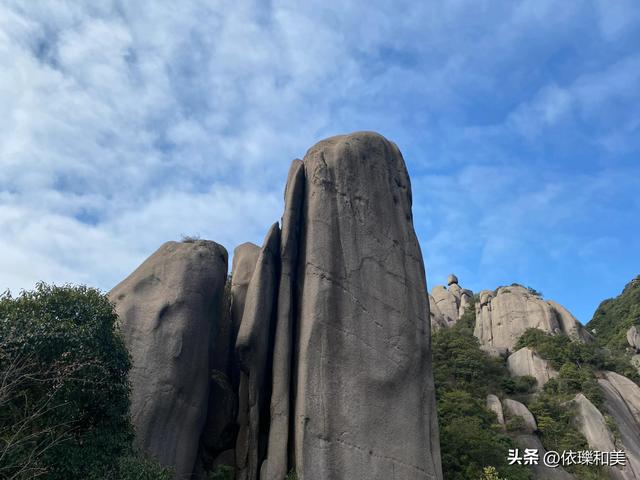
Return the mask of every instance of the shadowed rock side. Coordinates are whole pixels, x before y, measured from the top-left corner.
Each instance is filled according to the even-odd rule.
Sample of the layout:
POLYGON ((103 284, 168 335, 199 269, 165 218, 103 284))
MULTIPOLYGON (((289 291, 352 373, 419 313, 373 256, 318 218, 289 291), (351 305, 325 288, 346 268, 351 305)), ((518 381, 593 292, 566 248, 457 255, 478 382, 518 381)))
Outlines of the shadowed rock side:
MULTIPOLYGON (((219 334, 214 340, 214 345, 211 353, 213 357, 207 418, 201 439, 202 451, 202 467, 214 471, 216 464, 235 466, 235 444, 237 435, 238 393, 240 378, 240 371, 235 354, 235 343, 242 317, 247 290, 260 253, 260 246, 247 242, 235 247, 234 252, 228 304, 222 306, 228 311, 223 312, 224 328, 219 328, 219 334)), ((206 474, 199 468, 199 476, 206 479, 206 474)))
POLYGON ((164 244, 136 270, 108 294, 115 303, 125 341, 131 355, 133 365, 129 376, 132 387, 131 402, 131 413, 136 432, 136 442, 143 451, 154 457, 162 464, 175 468, 175 478, 189 478, 194 470, 200 436, 206 419, 209 385, 210 347, 212 340, 212 326, 220 312, 227 271, 227 253, 223 247, 211 241, 198 241, 187 243, 168 242, 164 244))
POLYGON ((278 292, 276 329, 273 360, 273 381, 270 412, 271 416, 268 447, 268 456, 263 463, 260 478, 264 480, 281 480, 287 475, 290 461, 288 453, 290 422, 291 371, 292 365, 294 306, 294 295, 296 276, 304 187, 304 167, 302 161, 294 159, 289 171, 285 192, 285 208, 283 216, 280 249, 281 269, 278 292))
POLYGON ((294 370, 295 414, 293 423, 294 467, 303 480, 412 479, 441 479, 440 454, 430 353, 429 309, 422 256, 412 223, 410 183, 402 156, 394 144, 374 133, 357 133, 324 140, 310 149, 304 159, 305 180, 297 295, 298 310, 294 370))
POLYGON ((280 230, 277 223, 272 226, 267 234, 259 256, 247 291, 243 315, 236 342, 236 353, 241 372, 239 391, 238 437, 236 444, 236 458, 239 480, 257 480, 261 463, 266 451, 268 428, 268 408, 271 389, 271 363, 274 323, 273 318, 276 312, 276 302, 280 269, 279 253, 280 245, 280 230))
POLYGON ((231 309, 232 339, 231 337, 232 346, 230 354, 232 357, 230 368, 230 377, 235 391, 238 391, 240 376, 240 371, 235 354, 235 345, 244 312, 247 293, 251 279, 255 270, 261 248, 253 243, 247 242, 235 247, 232 266, 231 287, 230 291, 231 297, 231 309))
POLYGON ((504 349, 512 351, 517 340, 527 328, 536 328, 551 333, 563 333, 577 340, 588 340, 590 336, 579 322, 563 307, 554 302, 546 301, 522 286, 499 287, 495 292, 487 291, 480 292, 480 302, 476 304, 476 324, 474 333, 484 348, 497 350, 504 349))

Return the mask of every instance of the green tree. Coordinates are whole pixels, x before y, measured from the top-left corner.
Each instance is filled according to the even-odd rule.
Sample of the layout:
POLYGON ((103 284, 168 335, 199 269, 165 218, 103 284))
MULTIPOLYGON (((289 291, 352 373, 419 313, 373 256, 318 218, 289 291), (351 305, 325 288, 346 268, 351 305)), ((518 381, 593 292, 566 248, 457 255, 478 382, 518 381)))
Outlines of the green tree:
POLYGON ((135 453, 132 447, 133 429, 129 419, 129 386, 127 380, 130 360, 122 339, 115 328, 117 317, 108 299, 97 290, 85 287, 58 287, 39 284, 33 292, 24 292, 14 299, 8 292, 0 297, 0 377, 4 379, 0 391, 0 478, 23 479, 40 477, 52 480, 146 478, 142 474, 152 472, 159 474, 165 471, 135 453))

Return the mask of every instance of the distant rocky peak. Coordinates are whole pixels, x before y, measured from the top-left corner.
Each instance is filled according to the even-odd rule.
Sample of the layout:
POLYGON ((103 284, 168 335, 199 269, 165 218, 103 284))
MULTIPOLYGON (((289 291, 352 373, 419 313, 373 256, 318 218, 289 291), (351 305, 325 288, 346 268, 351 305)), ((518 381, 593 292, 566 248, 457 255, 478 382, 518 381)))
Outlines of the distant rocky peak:
POLYGON ((447 279, 447 287, 440 285, 435 286, 429 296, 431 324, 433 330, 454 325, 462 316, 467 308, 473 306, 473 291, 460 287, 458 277, 454 274, 450 274, 447 279))

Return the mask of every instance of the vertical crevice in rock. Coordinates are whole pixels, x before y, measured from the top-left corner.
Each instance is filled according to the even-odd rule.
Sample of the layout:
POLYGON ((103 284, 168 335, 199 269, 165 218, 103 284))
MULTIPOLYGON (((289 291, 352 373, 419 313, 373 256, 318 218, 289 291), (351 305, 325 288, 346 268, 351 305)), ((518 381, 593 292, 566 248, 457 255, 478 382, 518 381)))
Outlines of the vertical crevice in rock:
POLYGON ((289 449, 290 409, 292 404, 291 391, 291 375, 293 339, 294 297, 293 291, 296 283, 296 269, 298 257, 302 200, 304 189, 304 170, 302 161, 294 160, 289 171, 285 192, 285 208, 282 220, 282 227, 280 249, 281 269, 279 283, 273 361, 273 386, 271 398, 269 439, 267 457, 262 467, 260 480, 282 480, 286 475, 289 468, 288 447, 289 449))
POLYGON ((239 430, 236 445, 236 457, 239 480, 258 480, 261 458, 266 450, 266 429, 268 425, 268 409, 271 387, 270 382, 274 324, 280 267, 280 230, 277 223, 270 228, 260 252, 254 272, 248 287, 244 309, 236 343, 236 356, 240 368, 239 407, 238 420, 239 430))

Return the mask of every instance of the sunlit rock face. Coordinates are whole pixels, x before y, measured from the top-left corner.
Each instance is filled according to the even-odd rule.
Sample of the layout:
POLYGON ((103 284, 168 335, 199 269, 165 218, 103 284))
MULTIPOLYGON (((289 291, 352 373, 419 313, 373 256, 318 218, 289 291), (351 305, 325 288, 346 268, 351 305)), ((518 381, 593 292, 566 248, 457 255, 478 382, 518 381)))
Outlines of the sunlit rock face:
MULTIPOLYGON (((271 456, 271 452, 292 452, 287 464, 303 479, 421 479, 442 478, 430 353, 429 308, 422 257, 412 222, 410 183, 402 156, 395 145, 376 134, 366 132, 330 138, 317 144, 308 151, 302 163, 304 171, 304 194, 296 199, 301 205, 285 207, 300 210, 299 245, 293 301, 297 307, 292 323, 292 366, 290 379, 274 375, 274 391, 280 389, 279 383, 289 381, 292 401, 288 410, 289 436, 271 436, 268 448, 267 462, 263 469, 268 479, 281 479, 283 460, 271 456)), ((278 323, 276 336, 288 330, 278 323)), ((272 407, 282 421, 281 410, 272 403, 272 407)))
POLYGON ((565 334, 576 340, 587 341, 590 337, 582 325, 563 307, 552 301, 547 301, 523 286, 500 287, 494 292, 486 291, 480 292, 480 300, 476 305, 476 323, 474 333, 484 348, 503 349, 512 351, 519 337, 529 328, 536 328, 551 333, 560 333, 565 334))

